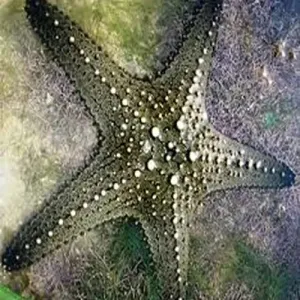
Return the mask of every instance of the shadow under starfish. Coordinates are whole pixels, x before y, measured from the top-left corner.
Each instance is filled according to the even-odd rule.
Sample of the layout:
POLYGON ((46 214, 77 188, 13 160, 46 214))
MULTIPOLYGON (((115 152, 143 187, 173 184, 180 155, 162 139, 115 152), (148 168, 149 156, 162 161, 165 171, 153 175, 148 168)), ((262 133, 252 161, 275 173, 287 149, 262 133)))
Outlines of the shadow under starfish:
POLYGON ((9 272, 27 267, 82 234, 105 222, 118 218, 128 216, 136 218, 141 224, 146 236, 161 285, 161 299, 184 299, 186 294, 189 251, 189 231, 195 210, 207 194, 213 190, 246 187, 281 188, 291 186, 295 180, 295 176, 288 166, 272 157, 240 144, 218 133, 209 123, 205 108, 205 97, 221 14, 222 0, 212 0, 195 7, 195 14, 186 27, 186 31, 177 53, 172 55, 165 69, 157 77, 146 80, 133 78, 110 60, 108 55, 98 46, 74 23, 54 6, 42 0, 36 1, 26 0, 26 11, 31 25, 43 43, 76 86, 85 104, 96 121, 101 139, 98 153, 87 167, 63 190, 51 197, 38 213, 22 226, 2 255, 2 263, 9 272))

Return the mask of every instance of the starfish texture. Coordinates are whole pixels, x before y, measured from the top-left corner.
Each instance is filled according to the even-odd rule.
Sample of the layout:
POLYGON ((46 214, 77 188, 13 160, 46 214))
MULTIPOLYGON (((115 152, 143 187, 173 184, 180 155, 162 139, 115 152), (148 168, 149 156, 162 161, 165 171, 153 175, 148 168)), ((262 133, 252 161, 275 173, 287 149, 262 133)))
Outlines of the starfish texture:
POLYGON ((62 190, 57 193, 27 222, 22 226, 3 254, 2 261, 8 271, 25 268, 88 231, 104 223, 117 218, 129 216, 140 222, 146 236, 161 285, 161 299, 184 299, 186 295, 189 251, 189 231, 195 210, 209 192, 216 190, 244 187, 281 188, 293 185, 295 176, 288 166, 269 155, 264 154, 230 139, 217 132, 209 123, 205 107, 205 97, 222 9, 222 0, 198 1, 193 16, 186 25, 185 32, 177 52, 172 54, 163 71, 153 78, 141 79, 132 77, 114 63, 104 51, 98 46, 74 23, 54 6, 42 0, 26 0, 26 10, 29 21, 44 45, 77 88, 85 104, 94 118, 99 131, 99 149, 90 164, 62 190))

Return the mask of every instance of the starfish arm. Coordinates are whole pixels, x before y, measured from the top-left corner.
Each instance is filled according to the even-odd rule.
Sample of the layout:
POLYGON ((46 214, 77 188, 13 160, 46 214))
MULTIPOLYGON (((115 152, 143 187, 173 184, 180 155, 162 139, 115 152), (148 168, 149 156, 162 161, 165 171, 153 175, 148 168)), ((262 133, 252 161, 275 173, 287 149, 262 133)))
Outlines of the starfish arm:
POLYGON ((177 54, 171 62, 162 73, 161 77, 156 80, 159 85, 167 86, 171 90, 186 90, 194 83, 199 83, 201 78, 201 84, 205 90, 206 86, 206 82, 208 77, 215 46, 222 3, 222 0, 214 0, 201 2, 202 7, 197 9, 197 14, 188 27, 189 32, 184 39, 185 39, 177 54))
POLYGON ((243 187, 281 188, 293 185, 295 179, 295 175, 291 169, 284 163, 269 155, 257 151, 250 147, 241 144, 224 136, 211 127, 207 126, 203 133, 202 137, 198 140, 197 147, 202 150, 198 158, 197 167, 201 172, 201 180, 206 188, 206 192, 223 189, 227 189, 243 187))
POLYGON ((71 182, 69 186, 46 202, 46 203, 37 214, 30 218, 20 229, 6 249, 2 257, 2 261, 8 270, 17 270, 29 266, 69 242, 73 240, 78 236, 94 228, 101 223, 126 215, 130 213, 129 207, 135 197, 130 193, 130 186, 136 179, 131 169, 125 161, 121 159, 118 153, 122 153, 122 147, 114 154, 105 159, 101 158, 93 162, 78 178, 71 182))
MULTIPOLYGON (((99 124, 102 131, 112 132, 120 127, 114 125, 121 125, 125 118, 121 109, 122 103, 126 105, 127 101, 129 85, 134 85, 138 89, 144 82, 133 78, 114 63, 109 58, 78 26, 54 6, 43 0, 36 1, 28 0, 26 3, 26 10, 29 21, 43 43, 45 47, 54 57, 56 61, 64 70, 68 76, 74 83, 84 101, 99 124)), ((131 105, 134 99, 130 99, 131 105)))

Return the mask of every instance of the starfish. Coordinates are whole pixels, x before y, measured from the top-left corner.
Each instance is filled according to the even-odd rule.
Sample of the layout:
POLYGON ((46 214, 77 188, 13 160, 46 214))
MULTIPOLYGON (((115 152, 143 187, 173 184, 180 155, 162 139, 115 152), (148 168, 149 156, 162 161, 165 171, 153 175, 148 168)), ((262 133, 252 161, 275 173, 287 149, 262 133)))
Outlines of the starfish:
POLYGON ((18 270, 29 266, 83 234, 106 222, 127 216, 135 218, 143 228, 161 284, 161 299, 182 299, 186 297, 189 251, 189 231, 197 208, 203 201, 206 195, 212 191, 244 187, 281 188, 293 185, 296 176, 289 167, 275 158, 232 140, 218 132, 209 122, 205 107, 205 98, 222 10, 222 0, 212 0, 196 5, 194 15, 186 25, 185 33, 176 53, 172 53, 168 62, 160 73, 148 79, 135 78, 116 65, 96 43, 56 7, 42 0, 27 0, 25 9, 30 23, 44 45, 77 88, 82 99, 92 115, 99 131, 99 145, 97 153, 86 168, 63 189, 54 194, 48 202, 21 227, 2 255, 2 262, 8 271, 18 270))

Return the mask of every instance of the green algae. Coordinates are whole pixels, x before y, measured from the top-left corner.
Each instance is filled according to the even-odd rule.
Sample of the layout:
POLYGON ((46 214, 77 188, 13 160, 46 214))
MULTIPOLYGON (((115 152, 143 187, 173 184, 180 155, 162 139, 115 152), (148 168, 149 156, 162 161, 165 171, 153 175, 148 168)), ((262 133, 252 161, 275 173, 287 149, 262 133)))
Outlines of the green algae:
POLYGON ((158 13, 161 9, 163 2, 162 0, 147 1, 139 0, 130 0, 124 1, 114 0, 94 1, 88 0, 80 1, 58 0, 52 0, 51 2, 56 4, 67 13, 88 32, 90 36, 109 53, 122 64, 134 63, 136 67, 149 71, 158 40, 156 25, 158 13))
POLYGON ((224 298, 230 287, 238 285, 245 286, 254 299, 259 300, 277 300, 281 299, 287 286, 289 281, 289 277, 285 271, 276 266, 258 251, 244 241, 236 238, 231 238, 221 244, 212 259, 206 258, 207 264, 199 260, 201 253, 210 251, 205 248, 205 241, 198 240, 193 242, 194 244, 193 257, 194 261, 191 265, 190 279, 193 284, 197 286, 197 290, 201 290, 206 295, 215 299, 224 298))
POLYGON ((105 242, 101 240, 102 231, 97 233, 97 240, 91 249, 92 255, 88 257, 82 272, 77 279, 78 284, 76 288, 89 299, 95 299, 99 300, 110 299, 123 299, 156 300, 160 299, 160 283, 157 278, 154 265, 151 258, 151 254, 142 229, 134 220, 130 219, 123 223, 119 221, 108 229, 107 234, 109 235, 105 242))
POLYGON ((268 112, 266 113, 265 114, 264 120, 265 128, 268 129, 275 127, 278 124, 279 120, 278 115, 273 112, 268 112))
POLYGON ((24 300, 25 299, 20 296, 12 292, 11 290, 4 286, 0 285, 0 300, 22 300, 22 299, 24 300))
POLYGON ((155 269, 151 257, 151 253, 143 234, 143 229, 132 221, 120 225, 118 230, 113 238, 113 240, 110 252, 112 261, 114 261, 116 269, 121 270, 122 276, 123 276, 127 273, 123 270, 136 268, 144 278, 145 292, 145 299, 154 300, 159 298, 160 285, 155 275, 155 269))
POLYGON ((243 242, 236 242, 233 248, 235 254, 229 264, 223 266, 224 276, 225 280, 232 279, 240 281, 245 283, 249 289, 253 291, 255 299, 270 300, 280 299, 283 295, 284 289, 287 283, 287 276, 283 273, 281 273, 280 269, 269 262, 254 249, 243 242))
MULTIPOLYGON (((229 238, 214 249, 207 249, 208 245, 205 240, 197 239, 192 241, 189 277, 188 299, 198 299, 200 293, 209 299, 232 299, 229 297, 241 296, 239 286, 245 287, 242 293, 246 293, 255 300, 281 300, 290 280, 286 272, 278 267, 250 245, 243 240, 236 238, 229 238), (207 257, 208 252, 212 252, 212 257, 207 257), (232 286, 234 287, 228 295, 228 292, 232 286)), ((126 299, 149 299, 154 300, 159 299, 159 290, 160 285, 153 272, 153 266, 149 250, 140 227, 132 222, 117 225, 117 230, 113 236, 110 246, 106 251, 109 258, 105 264, 95 261, 89 264, 81 283, 86 295, 96 299, 118 299, 122 297, 126 299), (98 274, 109 274, 105 279, 98 274), (89 281, 89 288, 84 284, 89 281), (95 295, 100 295, 102 292, 103 297, 95 295)))

